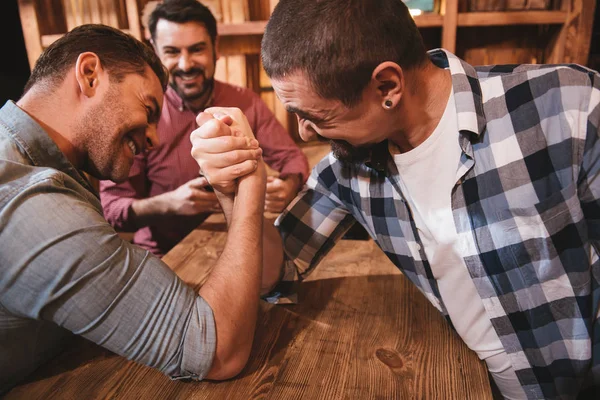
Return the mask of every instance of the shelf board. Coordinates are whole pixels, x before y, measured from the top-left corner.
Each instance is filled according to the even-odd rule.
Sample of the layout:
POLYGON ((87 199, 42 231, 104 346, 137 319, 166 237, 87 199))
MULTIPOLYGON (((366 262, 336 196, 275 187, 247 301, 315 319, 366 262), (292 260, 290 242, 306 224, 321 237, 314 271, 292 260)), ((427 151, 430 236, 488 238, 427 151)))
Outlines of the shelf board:
MULTIPOLYGON (((51 34, 47 35, 42 35, 41 38, 41 43, 43 48, 47 48, 49 46, 57 40, 61 38, 65 34, 51 34)), ((125 29, 121 29, 122 32, 129 34, 131 34, 130 30, 125 29)))
MULTIPOLYGON (((251 21, 239 23, 222 23, 218 24, 218 36, 232 36, 255 35, 263 35, 267 21, 251 21)), ((418 27, 441 27, 443 24, 443 16, 436 13, 423 13, 425 14, 413 17, 418 27)))
POLYGON ((513 25, 540 25, 565 24, 567 17, 567 12, 563 11, 510 11, 508 12, 475 12, 459 13, 458 18, 458 26, 463 27, 490 26, 513 25))
MULTIPOLYGON (((250 21, 239 23, 218 23, 218 36, 236 36, 263 35, 267 23, 266 19, 261 21, 250 21)), ((413 17, 418 27, 441 27, 443 24, 443 16, 436 13, 423 13, 425 14, 413 17)), ((45 48, 64 35, 62 34, 53 34, 51 35, 44 35, 41 37, 42 47, 45 48)), ((130 33, 127 29, 121 30, 126 33, 130 33)))
POLYGON ((267 21, 246 21, 248 22, 236 23, 218 23, 218 36, 231 36, 254 35, 262 35, 264 31, 267 21))
POLYGON ((443 23, 443 16, 439 14, 435 13, 424 13, 413 17, 417 26, 422 28, 429 27, 442 27, 443 23))

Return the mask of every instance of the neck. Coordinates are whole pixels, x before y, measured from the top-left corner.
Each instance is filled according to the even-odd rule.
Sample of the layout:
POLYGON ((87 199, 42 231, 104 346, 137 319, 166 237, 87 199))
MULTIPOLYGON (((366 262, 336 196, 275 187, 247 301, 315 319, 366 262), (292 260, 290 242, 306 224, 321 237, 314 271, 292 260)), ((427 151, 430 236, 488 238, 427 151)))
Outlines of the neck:
POLYGON ((68 119, 62 117, 65 109, 73 109, 56 100, 51 94, 46 94, 35 88, 31 88, 16 104, 41 126, 55 143, 60 150, 74 167, 79 169, 83 163, 83 157, 77 152, 76 148, 72 142, 70 134, 71 130, 68 123, 68 119))
POLYGON ((427 66, 407 73, 406 82, 412 82, 411 87, 407 86, 400 102, 398 112, 400 130, 394 135, 390 139, 403 153, 412 150, 425 141, 433 132, 439 123, 447 105, 452 86, 451 74, 448 70, 441 69, 429 62, 427 66))

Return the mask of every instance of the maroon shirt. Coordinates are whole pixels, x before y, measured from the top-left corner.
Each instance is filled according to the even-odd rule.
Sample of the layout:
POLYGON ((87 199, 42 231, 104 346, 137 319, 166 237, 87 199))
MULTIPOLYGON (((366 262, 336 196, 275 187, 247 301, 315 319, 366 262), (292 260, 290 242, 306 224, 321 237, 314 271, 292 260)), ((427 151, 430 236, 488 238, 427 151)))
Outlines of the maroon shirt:
MULTIPOLYGON (((131 216, 131 205, 135 199, 141 199, 151 197, 174 190, 186 182, 199 176, 199 167, 191 155, 190 133, 197 128, 195 113, 185 108, 181 99, 170 86, 165 94, 161 118, 158 124, 159 145, 153 150, 136 156, 127 181, 119 184, 109 181, 100 181, 100 194, 105 217, 117 230, 135 232, 133 242, 159 256, 162 256, 194 229, 207 216, 169 216, 154 225, 145 227, 135 226, 131 216)), ((240 108, 245 115, 263 150, 264 161, 273 169, 279 172, 282 178, 292 174, 300 174, 302 183, 306 181, 308 174, 308 163, 306 157, 261 99, 251 90, 216 81, 211 106, 234 107, 240 108)))

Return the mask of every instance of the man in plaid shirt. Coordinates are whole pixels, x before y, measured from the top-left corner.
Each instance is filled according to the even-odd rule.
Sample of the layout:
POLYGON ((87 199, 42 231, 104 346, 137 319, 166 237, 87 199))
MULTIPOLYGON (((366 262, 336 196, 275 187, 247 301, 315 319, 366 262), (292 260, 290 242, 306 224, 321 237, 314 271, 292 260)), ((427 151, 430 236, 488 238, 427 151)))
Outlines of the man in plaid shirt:
MULTIPOLYGON (((598 254, 600 241, 600 142, 600 76, 594 71, 575 65, 517 65, 473 67, 444 50, 425 51, 420 35, 404 4, 396 0, 363 1, 359 0, 280 0, 266 28, 262 50, 264 66, 283 105, 298 116, 300 134, 305 141, 315 137, 330 139, 333 152, 318 164, 302 192, 278 220, 287 266, 295 268, 301 277, 307 276, 354 222, 358 221, 399 269, 406 275, 450 322, 467 345, 485 360, 493 380, 504 398, 597 398, 600 384, 600 271, 598 254)), ((216 138, 192 137, 194 155, 205 172, 212 164, 207 154, 217 152, 216 138)), ((242 149, 230 149, 238 154, 237 162, 245 160, 242 149)))

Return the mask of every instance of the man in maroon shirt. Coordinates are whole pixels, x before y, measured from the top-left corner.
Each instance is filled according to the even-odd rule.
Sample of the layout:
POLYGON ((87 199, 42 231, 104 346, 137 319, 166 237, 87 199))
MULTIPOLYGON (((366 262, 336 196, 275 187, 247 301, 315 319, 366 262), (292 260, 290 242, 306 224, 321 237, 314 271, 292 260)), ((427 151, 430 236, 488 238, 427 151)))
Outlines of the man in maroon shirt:
POLYGON ((200 176, 197 163, 191 156, 190 133, 197 128, 196 115, 207 107, 237 107, 243 111, 263 150, 264 161, 280 175, 268 178, 265 211, 281 212, 295 196, 307 178, 308 164, 305 156, 260 98, 249 89, 237 87, 214 80, 215 67, 218 53, 216 21, 210 10, 195 0, 170 0, 156 7, 150 17, 149 28, 155 50, 170 73, 170 85, 165 94, 163 110, 158 126, 159 145, 153 151, 136 156, 128 181, 118 184, 108 181, 100 181, 100 193, 106 219, 118 230, 135 232, 133 242, 161 257, 181 240, 211 212, 218 210, 218 203, 214 194, 207 189, 207 181, 200 176))

